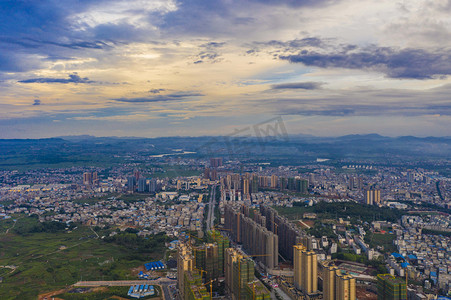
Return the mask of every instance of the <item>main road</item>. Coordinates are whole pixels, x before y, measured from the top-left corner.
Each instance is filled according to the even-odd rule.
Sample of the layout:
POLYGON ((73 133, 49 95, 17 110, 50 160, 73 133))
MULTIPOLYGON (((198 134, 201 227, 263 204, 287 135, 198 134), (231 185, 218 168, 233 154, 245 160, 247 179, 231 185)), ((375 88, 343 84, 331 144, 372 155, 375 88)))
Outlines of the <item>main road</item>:
POLYGON ((173 280, 165 278, 159 278, 161 279, 153 280, 129 280, 107 281, 80 281, 74 284, 73 286, 82 287, 89 287, 110 286, 123 286, 140 285, 144 284, 155 285, 168 284, 172 284, 176 283, 176 280, 173 280))
POLYGON ((214 212, 215 204, 216 184, 214 184, 213 186, 212 184, 209 202, 208 214, 207 216, 206 227, 207 231, 211 230, 214 226, 214 212))

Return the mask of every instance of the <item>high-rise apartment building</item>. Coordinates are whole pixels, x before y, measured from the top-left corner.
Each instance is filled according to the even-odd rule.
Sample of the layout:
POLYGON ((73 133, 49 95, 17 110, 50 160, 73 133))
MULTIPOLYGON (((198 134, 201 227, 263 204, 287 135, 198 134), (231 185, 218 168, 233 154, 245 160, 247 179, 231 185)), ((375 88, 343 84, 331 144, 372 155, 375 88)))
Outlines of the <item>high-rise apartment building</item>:
POLYGON ((92 184, 94 185, 98 185, 99 183, 99 181, 98 172, 96 171, 92 173, 92 184))
POLYGON ((135 191, 136 183, 136 178, 133 176, 131 176, 127 178, 127 186, 129 191, 135 191))
POLYGON ((335 277, 335 300, 355 300, 356 298, 356 281, 354 277, 349 274, 343 273, 342 271, 338 270, 335 277))
POLYGON ((90 172, 87 172, 83 173, 83 184, 86 185, 91 185, 92 183, 92 173, 90 172))
POLYGON ((187 245, 183 244, 179 244, 178 248, 177 249, 177 275, 179 280, 177 282, 177 287, 181 294, 183 294, 185 290, 185 285, 184 287, 185 279, 184 281, 185 276, 185 272, 190 271, 192 271, 194 266, 194 258, 192 254, 191 250, 187 245))
POLYGON ((308 181, 304 179, 296 179, 295 186, 296 184, 296 191, 302 194, 308 194, 308 181))
POLYGON ((266 229, 266 222, 265 217, 255 211, 252 211, 256 217, 251 220, 250 215, 251 210, 247 206, 243 206, 240 211, 229 204, 224 206, 225 226, 226 229, 230 230, 230 234, 233 239, 238 242, 242 242, 243 248, 253 255, 257 255, 256 260, 262 262, 267 268, 272 269, 278 265, 278 236, 272 232, 266 229))
POLYGON ((251 179, 250 186, 250 192, 251 194, 256 193, 258 193, 258 189, 259 185, 258 177, 254 177, 251 179))
POLYGON ((322 264, 323 274, 322 272, 323 282, 323 299, 326 300, 335 300, 335 278, 337 271, 340 271, 338 269, 332 262, 328 261, 324 261, 322 264))
POLYGON ((285 258, 291 261, 293 260, 293 246, 297 244, 301 239, 304 233, 296 226, 284 217, 279 215, 276 210, 268 206, 262 205, 260 207, 260 213, 265 216, 266 224, 266 228, 277 235, 278 235, 278 243, 279 253, 285 258))
POLYGON ((310 294, 318 290, 317 277, 317 254, 313 251, 308 251, 307 248, 300 244, 294 246, 293 262, 294 266, 294 283, 295 287, 301 290, 306 294, 310 294))
POLYGON ((272 175, 271 178, 271 183, 270 187, 273 188, 277 188, 278 184, 278 176, 274 175, 272 175))
POLYGON ((216 168, 222 166, 223 164, 223 159, 221 158, 210 158, 210 165, 212 168, 216 168))
POLYGON ((147 182, 146 178, 139 178, 138 181, 138 192, 146 192, 148 191, 147 182))
POLYGON ((249 179, 243 179, 243 195, 248 195, 250 194, 249 187, 249 179))
POLYGON ((210 170, 209 168, 205 168, 204 173, 204 179, 210 179, 210 170))
POLYGON ((369 189, 364 192, 365 197, 365 204, 370 205, 378 205, 381 203, 380 194, 380 190, 372 189, 369 189))
POLYGON ((309 180, 308 178, 309 184, 309 185, 314 186, 315 184, 315 177, 314 173, 310 173, 312 174, 309 174, 309 180))

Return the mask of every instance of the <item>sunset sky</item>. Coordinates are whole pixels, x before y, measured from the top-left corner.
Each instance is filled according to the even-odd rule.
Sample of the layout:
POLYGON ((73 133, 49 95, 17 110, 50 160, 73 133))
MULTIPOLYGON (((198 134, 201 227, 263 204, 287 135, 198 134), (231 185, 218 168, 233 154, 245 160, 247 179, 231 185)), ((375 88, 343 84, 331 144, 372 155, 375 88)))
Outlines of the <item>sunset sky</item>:
POLYGON ((182 0, 178 1, 148 0, 109 1, 97 0, 34 0, 12 1, 4 0, 0 5, 0 138, 34 138, 88 134, 98 136, 139 136, 143 137, 219 135, 227 134, 238 128, 281 116, 289 133, 323 136, 375 133, 383 135, 451 136, 451 0, 445 0, 299 0, 182 0))

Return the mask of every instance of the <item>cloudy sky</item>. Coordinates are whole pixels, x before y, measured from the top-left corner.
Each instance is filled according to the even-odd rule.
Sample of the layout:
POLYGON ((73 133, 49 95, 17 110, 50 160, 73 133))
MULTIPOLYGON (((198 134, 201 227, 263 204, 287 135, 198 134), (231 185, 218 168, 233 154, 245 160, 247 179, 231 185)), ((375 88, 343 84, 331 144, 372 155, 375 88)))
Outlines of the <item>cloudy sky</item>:
POLYGON ((165 0, 39 0, 5 0, 0 3, 0 138, 25 138, 88 134, 99 136, 129 136, 220 135, 276 117, 281 116, 289 133, 331 136, 360 133, 378 133, 384 135, 451 136, 451 0, 165 0))

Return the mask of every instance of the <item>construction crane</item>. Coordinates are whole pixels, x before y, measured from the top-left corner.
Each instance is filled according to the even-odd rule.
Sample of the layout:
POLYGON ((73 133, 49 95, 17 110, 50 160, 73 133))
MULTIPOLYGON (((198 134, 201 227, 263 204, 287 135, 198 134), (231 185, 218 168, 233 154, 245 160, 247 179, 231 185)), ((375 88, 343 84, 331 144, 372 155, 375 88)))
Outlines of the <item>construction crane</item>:
POLYGON ((201 275, 202 277, 202 273, 209 273, 207 271, 193 267, 193 269, 201 272, 201 275))
POLYGON ((188 232, 189 240, 189 245, 191 246, 192 245, 191 242, 191 238, 193 237, 201 241, 204 241, 202 239, 196 236, 192 235, 189 233, 188 232))
POLYGON ((212 286, 213 282, 217 279, 213 279, 208 282, 201 285, 204 286, 208 286, 206 285, 210 284, 210 299, 212 300, 212 286))
POLYGON ((214 230, 218 230, 218 231, 222 230, 227 231, 231 231, 231 229, 221 228, 215 226, 211 229, 214 230))
MULTIPOLYGON (((239 287, 238 291, 239 295, 239 298, 241 298, 241 288, 242 290, 241 283, 242 279, 241 278, 241 263, 238 264, 239 269, 238 267, 239 287)), ((251 258, 251 257, 264 256, 271 256, 271 254, 265 254, 249 255, 242 253, 244 254, 240 254, 244 257, 251 258)))

